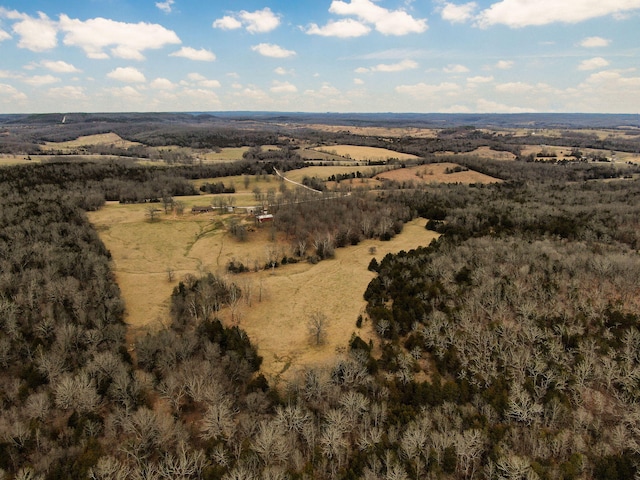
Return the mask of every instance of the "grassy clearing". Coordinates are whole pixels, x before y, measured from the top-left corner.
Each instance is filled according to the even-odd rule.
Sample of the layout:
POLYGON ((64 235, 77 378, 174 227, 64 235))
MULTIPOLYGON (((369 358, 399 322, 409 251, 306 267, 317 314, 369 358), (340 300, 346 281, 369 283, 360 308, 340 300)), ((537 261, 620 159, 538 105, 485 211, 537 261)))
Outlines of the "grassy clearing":
POLYGON ((289 179, 300 183, 304 177, 316 177, 322 180, 326 180, 333 175, 341 175, 354 173, 359 171, 364 175, 374 174, 377 172, 387 171, 387 167, 359 166, 330 166, 312 166, 286 172, 284 175, 289 179))
POLYGON ((436 163, 407 168, 403 168, 381 173, 375 179, 387 179, 402 182, 433 183, 461 183, 465 184, 478 183, 492 183, 501 182, 502 180, 471 170, 455 172, 461 167, 454 163, 436 163))
MULTIPOLYGON (((272 378, 286 378, 300 368, 332 361, 340 350, 345 348, 352 333, 356 332, 355 322, 365 305, 362 295, 373 275, 367 268, 372 256, 369 249, 374 246, 378 260, 388 253, 428 244, 437 235, 424 229, 425 220, 419 219, 406 226, 403 232, 390 242, 370 240, 353 247, 337 250, 335 258, 312 265, 306 262, 228 277, 243 289, 244 302, 237 313, 241 327, 248 332, 264 359, 263 371, 272 378), (318 347, 309 344, 306 319, 313 310, 319 310, 330 319, 326 344, 318 347)), ((112 202, 99 211, 88 214, 113 257, 114 271, 126 305, 126 320, 130 327, 130 339, 150 328, 162 328, 169 320, 170 293, 184 275, 211 272, 227 277, 226 266, 233 259, 251 267, 265 265, 270 251, 275 250, 279 256, 289 252, 287 243, 281 238, 274 237, 268 227, 262 229, 253 227, 248 242, 239 242, 226 233, 230 215, 211 214, 179 216, 160 214, 160 221, 149 223, 146 216, 147 205, 122 205, 112 202), (167 268, 174 272, 174 281, 169 281, 167 268)), ((367 324, 357 333, 367 341, 373 336, 367 324)), ((182 199, 187 204, 204 200, 201 196, 182 199)), ((221 317, 229 323, 231 315, 223 310, 221 317)), ((252 226, 249 217, 239 217, 252 226)))
POLYGON ((6 166, 17 165, 21 164, 30 163, 34 161, 38 162, 38 160, 29 160, 29 156, 24 155, 4 154, 0 154, 0 166, 6 166))
POLYGON ((382 148, 361 146, 345 145, 332 145, 330 146, 316 147, 314 150, 354 160, 361 161, 371 160, 376 161, 387 160, 393 158, 401 160, 414 160, 420 158, 414 155, 406 154, 382 148))
POLYGON ((470 152, 461 153, 447 152, 440 152, 436 153, 436 156, 446 156, 469 155, 479 156, 478 157, 491 159, 498 160, 515 160, 516 156, 510 152, 492 150, 490 147, 484 146, 470 152))
POLYGON ((44 151, 59 151, 63 152, 73 151, 83 147, 101 145, 112 145, 119 148, 127 148, 133 146, 141 145, 140 143, 128 141, 123 139, 118 135, 114 133, 106 133, 79 137, 74 140, 62 142, 47 142, 40 147, 44 151))

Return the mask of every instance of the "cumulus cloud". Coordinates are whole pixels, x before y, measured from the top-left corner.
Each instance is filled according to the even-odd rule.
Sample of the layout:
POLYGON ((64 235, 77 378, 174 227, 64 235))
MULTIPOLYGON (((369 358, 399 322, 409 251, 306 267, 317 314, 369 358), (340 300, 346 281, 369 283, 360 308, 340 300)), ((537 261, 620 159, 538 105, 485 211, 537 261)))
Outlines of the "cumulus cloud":
POLYGON ((153 88, 159 90, 173 90, 178 87, 177 86, 176 84, 165 78, 160 77, 153 80, 150 85, 152 89, 153 88))
POLYGON ((477 18, 477 25, 484 28, 496 25, 505 25, 512 28, 520 28, 528 26, 537 26, 555 23, 576 23, 595 18, 606 16, 623 14, 633 10, 640 9, 640 0, 609 0, 605 2, 600 2, 592 0, 574 0, 570 1, 546 0, 501 0, 481 12, 477 18))
POLYGON ((364 80, 363 80, 359 78, 354 78, 353 81, 354 84, 357 85, 363 85, 365 84, 364 80))
POLYGON ((373 67, 367 68, 363 67, 356 69, 356 73, 379 72, 389 73, 390 72, 398 72, 418 68, 418 63, 412 60, 407 59, 397 63, 391 64, 379 64, 373 67))
POLYGON ((605 59, 601 57, 596 57, 582 61, 578 67, 579 70, 593 70, 603 68, 609 65, 609 62, 605 59))
POLYGON ((371 28, 364 24, 354 19, 343 19, 345 20, 331 21, 321 27, 316 24, 310 24, 305 33, 312 35, 316 35, 328 37, 348 38, 364 36, 370 32, 371 28))
POLYGON ((0 30, 0 42, 11 38, 11 35, 5 31, 1 29, 0 30))
POLYGON ((61 15, 59 24, 61 29, 65 34, 63 43, 68 46, 75 46, 83 49, 86 55, 91 58, 98 59, 108 58, 108 54, 103 50, 108 47, 112 47, 110 53, 115 57, 137 60, 145 59, 142 52, 148 49, 158 49, 170 44, 181 44, 180 40, 176 34, 160 25, 141 22, 136 24, 120 22, 103 18, 96 18, 83 21, 76 19, 72 19, 65 15, 61 15))
POLYGON ((287 50, 275 44, 262 43, 251 47, 253 51, 267 57, 278 58, 285 58, 290 57, 296 55, 296 52, 291 50, 287 50))
POLYGON ((467 83, 473 85, 474 85, 493 82, 494 78, 493 76, 473 76, 475 77, 471 77, 467 78, 467 83))
POLYGON ((216 59, 216 55, 212 52, 203 48, 198 50, 191 47, 183 47, 176 52, 170 54, 168 56, 181 57, 196 61, 213 61, 216 59))
POLYGON ((499 60, 495 65, 496 68, 503 70, 507 70, 512 68, 514 64, 514 62, 513 61, 499 60))
POLYGON ((535 110, 530 108, 523 107, 511 106, 500 103, 494 101, 483 99, 479 99, 476 103, 476 108, 475 110, 479 113, 528 113, 535 112, 535 110))
POLYGON ((289 82, 284 82, 274 81, 270 90, 271 92, 276 93, 295 93, 298 91, 297 87, 289 82))
POLYGON ((460 74, 469 72, 469 70, 466 66, 459 64, 450 64, 443 68, 443 72, 450 74, 460 74))
POLYGON ((0 84, 0 102, 8 103, 15 101, 23 101, 27 99, 27 96, 22 92, 21 92, 14 87, 10 85, 4 84, 0 84))
POLYGON ((146 81, 144 74, 135 68, 131 67, 119 67, 107 74, 107 77, 116 80, 127 83, 141 83, 146 81))
POLYGON ((584 39, 580 42, 580 46, 587 48, 593 48, 604 47, 608 46, 611 42, 611 40, 596 36, 588 37, 584 39))
POLYGON ((322 27, 313 24, 307 28, 306 33, 328 36, 345 37, 361 36, 370 32, 370 24, 375 30, 384 35, 394 35, 398 36, 413 33, 422 33, 428 28, 426 19, 415 18, 402 9, 390 10, 378 5, 371 0, 352 0, 348 3, 341 0, 333 0, 328 11, 336 15, 354 17, 358 20, 348 19, 340 21, 331 21, 322 27))
POLYGON ((70 100, 83 100, 87 98, 83 87, 79 86, 66 86, 60 87, 50 88, 47 93, 49 97, 56 98, 64 98, 70 100))
POLYGON ((185 85, 191 85, 194 83, 200 87, 209 88, 219 88, 221 85, 218 80, 210 79, 198 73, 190 73, 186 76, 191 83, 187 82, 181 82, 185 85))
POLYGON ((231 14, 215 20, 212 24, 213 28, 217 28, 225 30, 232 30, 244 27, 249 33, 265 33, 276 29, 280 24, 280 16, 272 12, 270 8, 267 7, 263 9, 251 12, 243 10, 239 12, 231 14))
POLYGON ((458 84, 449 82, 443 82, 439 84, 427 84, 423 82, 413 85, 400 85, 395 88, 396 92, 409 95, 414 97, 423 98, 438 95, 449 95, 458 93, 461 89, 458 84))
POLYGON ((529 93, 533 91, 535 87, 530 84, 522 82, 507 82, 495 86, 495 90, 498 92, 508 94, 520 94, 529 93))
POLYGON ((156 7, 166 13, 171 13, 173 4, 175 3, 174 0, 167 0, 163 2, 156 2, 155 5, 156 7))
POLYGON ((447 2, 441 7, 440 12, 442 18, 452 23, 461 23, 469 21, 474 17, 474 13, 478 6, 476 2, 470 2, 465 4, 459 5, 447 2))
POLYGON ((40 52, 52 49, 57 46, 57 34, 56 23, 48 18, 48 16, 40 12, 37 18, 14 11, 2 11, 7 18, 18 20, 12 27, 13 32, 19 36, 18 46, 35 52, 40 52))
POLYGON ((57 73, 76 73, 80 71, 73 65, 63 61, 51 61, 45 60, 40 63, 43 67, 57 73))
POLYGON ((281 67, 276 67, 278 68, 274 69, 274 73, 284 76, 287 75, 292 75, 296 72, 293 70, 286 70, 285 68, 281 67))
POLYGON ((58 82, 60 81, 60 79, 51 75, 37 75, 30 77, 26 77, 23 81, 28 84, 36 87, 45 85, 58 82))

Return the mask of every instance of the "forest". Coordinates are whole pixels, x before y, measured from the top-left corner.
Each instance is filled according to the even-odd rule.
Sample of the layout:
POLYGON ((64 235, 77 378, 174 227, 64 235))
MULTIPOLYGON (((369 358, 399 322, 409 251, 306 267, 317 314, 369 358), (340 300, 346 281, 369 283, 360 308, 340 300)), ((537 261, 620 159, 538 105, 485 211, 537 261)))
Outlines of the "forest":
MULTIPOLYGON (((388 239, 400 232, 404 223, 418 217, 441 237, 429 245, 371 261, 369 268, 376 276, 363 293, 367 311, 352 324, 375 331, 375 341, 366 342, 356 333, 330 368, 310 368, 277 389, 262 375, 260 351, 240 327, 223 323, 218 314, 242 299, 241 273, 223 278, 210 273, 182 278, 170 297, 171 321, 164 329, 133 338, 127 336, 123 302, 111 268, 111 256, 85 214, 107 201, 148 202, 198 193, 192 180, 218 178, 203 189, 223 189, 224 177, 297 169, 305 165, 291 147, 300 139, 377 146, 418 154, 423 163, 435 162, 433 152, 470 152, 479 146, 498 145, 517 154, 521 140, 464 128, 442 129, 436 139, 366 137, 310 129, 281 132, 272 123, 261 130, 241 129, 222 119, 217 131, 198 126, 153 120, 120 122, 120 133, 144 144, 239 145, 277 144, 281 149, 263 156, 257 148, 237 162, 209 165, 139 165, 127 160, 91 162, 75 156, 60 156, 52 161, 0 167, 0 479, 390 479, 633 479, 640 475, 640 167, 579 161, 563 164, 520 158, 508 162, 457 154, 457 164, 501 179, 491 184, 404 183, 388 181, 375 190, 335 195, 320 203, 282 191, 274 213, 274 227, 285 234, 299 260, 329 261, 334 250, 371 238, 388 239)), ((2 149, 30 154, 54 129, 3 124, 2 149)), ((587 133, 570 147, 640 151, 637 137, 601 141, 587 133)), ((97 128, 113 131, 114 117, 106 124, 83 123, 64 139, 97 128)), ((572 134, 542 141, 565 146, 572 134)))

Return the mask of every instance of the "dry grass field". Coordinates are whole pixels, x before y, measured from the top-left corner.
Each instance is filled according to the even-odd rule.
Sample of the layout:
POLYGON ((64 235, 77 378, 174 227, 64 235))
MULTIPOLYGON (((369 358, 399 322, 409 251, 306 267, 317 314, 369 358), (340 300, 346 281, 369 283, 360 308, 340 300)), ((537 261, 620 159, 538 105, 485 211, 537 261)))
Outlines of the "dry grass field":
POLYGON ((316 177, 322 180, 326 180, 333 175, 342 175, 354 173, 359 171, 364 175, 369 175, 388 170, 388 168, 379 166, 335 166, 312 166, 285 172, 285 177, 293 181, 300 182, 302 181, 304 177, 316 177))
POLYGON ((28 160, 28 156, 24 155, 4 154, 0 154, 0 166, 7 166, 23 164, 38 160, 28 160))
POLYGON ((376 136, 396 138, 405 136, 409 136, 417 138, 436 138, 438 130, 434 129, 419 128, 413 127, 394 128, 384 127, 369 127, 347 126, 312 124, 303 128, 312 128, 317 130, 336 133, 343 132, 348 132, 355 135, 376 136))
POLYGON ((439 156, 447 156, 468 155, 472 155, 477 156, 481 158, 485 158, 497 160, 515 160, 516 157, 513 153, 504 151, 498 151, 494 150, 487 146, 484 146, 470 152, 462 153, 460 154, 452 152, 439 152, 434 155, 439 156))
POLYGON ((141 145, 140 143, 127 141, 123 139, 118 135, 114 133, 105 133, 80 137, 74 140, 62 142, 47 142, 40 147, 44 152, 59 151, 64 153, 88 146, 103 145, 112 145, 119 148, 127 148, 133 146, 141 145))
POLYGON ((398 181, 410 181, 426 183, 460 183, 464 184, 479 183, 494 183, 501 182, 502 180, 471 170, 449 173, 445 173, 449 170, 454 170, 458 165, 454 163, 436 163, 407 168, 398 169, 382 173, 376 176, 377 179, 386 179, 398 181))
MULTIPOLYGON (((230 215, 211 214, 193 215, 187 212, 182 216, 161 213, 159 221, 150 223, 146 215, 147 205, 123 205, 111 202, 99 211, 89 213, 89 217, 112 255, 114 271, 124 299, 130 340, 150 329, 161 328, 169 322, 170 295, 177 282, 187 274, 217 273, 236 283, 245 291, 244 300, 236 314, 241 327, 246 330, 264 358, 263 370, 271 379, 288 378, 300 368, 332 361, 338 352, 345 348, 352 333, 356 331, 355 322, 365 305, 362 295, 373 275, 367 268, 372 256, 369 249, 374 246, 378 260, 388 253, 428 244, 437 235, 424 229, 425 219, 419 219, 405 226, 404 231, 390 242, 369 240, 357 246, 337 250, 335 258, 313 265, 303 262, 278 268, 230 276, 225 270, 230 260, 238 260, 251 267, 264 265, 271 250, 277 252, 278 256, 289 253, 288 246, 282 239, 274 238, 269 228, 254 228, 246 242, 239 242, 226 233, 230 215), (316 309, 326 315, 329 320, 327 342, 321 346, 310 345, 306 319, 316 309), (170 267, 175 278, 170 282, 167 271, 170 267)), ((357 333, 367 341, 372 335, 368 324, 357 333)), ((182 199, 185 204, 202 203, 203 196, 182 199)), ((227 322, 231 322, 231 312, 223 311, 220 316, 227 322)), ((247 216, 246 223, 253 224, 247 216)))
POLYGON ((314 150, 358 161, 365 161, 369 160, 374 161, 385 161, 394 158, 401 160, 415 160, 420 158, 414 155, 406 154, 382 148, 350 145, 333 145, 329 146, 316 147, 314 150))

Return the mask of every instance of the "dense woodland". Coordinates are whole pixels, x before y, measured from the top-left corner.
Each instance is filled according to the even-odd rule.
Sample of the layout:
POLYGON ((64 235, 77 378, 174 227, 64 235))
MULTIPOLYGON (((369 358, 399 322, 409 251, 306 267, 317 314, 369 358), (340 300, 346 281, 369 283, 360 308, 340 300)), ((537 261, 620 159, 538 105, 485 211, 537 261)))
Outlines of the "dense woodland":
MULTIPOLYGON (((194 192, 189 179, 264 172, 274 164, 285 170, 300 165, 295 157, 284 154, 282 158, 251 158, 221 167, 141 167, 125 162, 90 163, 70 160, 0 168, 0 478, 13 479, 368 479, 605 479, 638 478, 640 462, 640 299, 637 281, 640 276, 640 185, 631 168, 620 171, 599 163, 561 165, 521 161, 507 163, 455 157, 467 167, 499 174, 504 183, 489 185, 387 185, 380 191, 301 202, 289 192, 271 192, 278 201, 274 226, 287 234, 299 257, 328 258, 331 250, 372 237, 391 238, 409 218, 424 217, 425 227, 444 234, 431 245, 370 262, 377 276, 363 293, 368 305, 365 318, 353 319, 355 325, 376 330, 377 342, 366 343, 356 334, 330 369, 310 369, 277 390, 260 373, 260 353, 241 329, 225 327, 216 317, 221 308, 232 308, 243 296, 242 287, 211 275, 183 278, 171 297, 172 323, 164 330, 126 342, 122 300, 110 269, 109 254, 88 221, 84 210, 99 208, 105 200, 148 201, 194 192)), ((406 139, 406 150, 429 149, 426 140, 406 139)))

